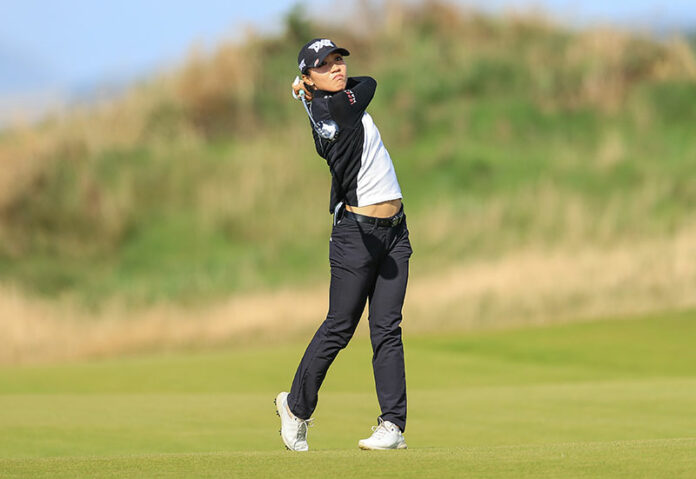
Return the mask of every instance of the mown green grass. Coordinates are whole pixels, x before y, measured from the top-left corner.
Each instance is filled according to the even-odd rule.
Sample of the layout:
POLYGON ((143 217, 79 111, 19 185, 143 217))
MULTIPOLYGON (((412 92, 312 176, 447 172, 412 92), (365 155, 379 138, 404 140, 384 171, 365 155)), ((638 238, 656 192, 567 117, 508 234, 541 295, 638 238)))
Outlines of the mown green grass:
POLYGON ((692 345, 696 332, 695 312, 646 318, 602 321, 473 334, 412 336, 404 324, 408 393, 407 450, 373 453, 357 450, 357 440, 368 435, 379 413, 371 370, 371 351, 367 338, 359 335, 338 357, 326 378, 309 435, 310 453, 302 455, 283 450, 272 400, 279 390, 287 390, 306 343, 269 347, 249 345, 243 349, 135 356, 127 358, 33 366, 0 368, 0 477, 266 477, 287 474, 291 477, 367 476, 450 477, 693 477, 696 472, 696 352, 692 345))

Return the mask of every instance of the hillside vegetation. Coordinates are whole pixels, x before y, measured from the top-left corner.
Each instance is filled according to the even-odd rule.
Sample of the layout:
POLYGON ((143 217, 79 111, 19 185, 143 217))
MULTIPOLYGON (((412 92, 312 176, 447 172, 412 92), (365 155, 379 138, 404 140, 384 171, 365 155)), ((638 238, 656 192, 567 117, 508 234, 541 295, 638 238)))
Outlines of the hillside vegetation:
POLYGON ((350 49, 349 74, 369 74, 378 80, 378 91, 369 109, 392 156, 404 196, 412 237, 414 267, 424 271, 524 248, 615 244, 632 238, 669 235, 693 223, 696 204, 696 60, 689 44, 680 38, 659 40, 606 28, 572 31, 538 16, 488 16, 433 2, 418 6, 354 12, 354 19, 334 26, 312 23, 297 8, 289 13, 282 34, 260 36, 250 31, 242 42, 220 44, 212 53, 193 50, 180 67, 142 82, 116 101, 51 117, 35 127, 16 128, 0 133, 0 280, 43 295, 76 297, 92 306, 114 297, 138 304, 163 299, 187 303, 205 301, 234 291, 261 290, 292 282, 309 283, 327 278, 330 175, 324 161, 315 154, 304 109, 289 96, 299 47, 309 38, 326 35, 350 49))

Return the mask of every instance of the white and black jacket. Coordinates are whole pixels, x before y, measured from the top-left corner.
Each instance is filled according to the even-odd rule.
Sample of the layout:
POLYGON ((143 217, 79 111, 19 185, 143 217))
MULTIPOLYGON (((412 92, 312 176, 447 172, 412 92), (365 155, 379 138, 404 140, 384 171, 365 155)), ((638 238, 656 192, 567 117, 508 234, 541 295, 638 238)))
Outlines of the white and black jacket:
POLYGON ((332 120, 338 125, 338 134, 336 139, 332 141, 321 138, 312 127, 312 131, 317 152, 326 160, 332 175, 332 180, 329 211, 333 214, 340 202, 355 206, 363 206, 393 199, 402 198, 401 192, 390 156, 382 142, 380 134, 371 117, 365 110, 372 99, 377 85, 373 78, 366 76, 348 78, 345 90, 334 92, 315 90, 310 106, 313 118, 316 122, 332 120))

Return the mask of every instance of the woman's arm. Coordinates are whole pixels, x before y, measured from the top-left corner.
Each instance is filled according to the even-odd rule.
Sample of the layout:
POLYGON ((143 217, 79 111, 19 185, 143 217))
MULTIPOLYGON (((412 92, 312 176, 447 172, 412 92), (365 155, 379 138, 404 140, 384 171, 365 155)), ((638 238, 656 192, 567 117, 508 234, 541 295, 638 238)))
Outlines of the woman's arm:
POLYGON ((374 96, 377 84, 375 80, 368 76, 363 76, 359 77, 349 77, 346 85, 346 89, 336 93, 329 99, 329 106, 331 114, 339 124, 352 125, 361 120, 364 112, 374 96))

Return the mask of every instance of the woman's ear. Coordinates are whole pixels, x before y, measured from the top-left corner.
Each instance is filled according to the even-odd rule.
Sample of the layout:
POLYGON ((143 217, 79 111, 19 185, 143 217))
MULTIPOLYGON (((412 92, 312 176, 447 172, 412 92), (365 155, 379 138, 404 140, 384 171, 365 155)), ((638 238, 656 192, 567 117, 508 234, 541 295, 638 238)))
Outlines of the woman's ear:
POLYGON ((314 88, 314 84, 313 80, 311 80, 310 76, 306 74, 302 74, 302 79, 306 86, 311 87, 309 88, 314 88))

